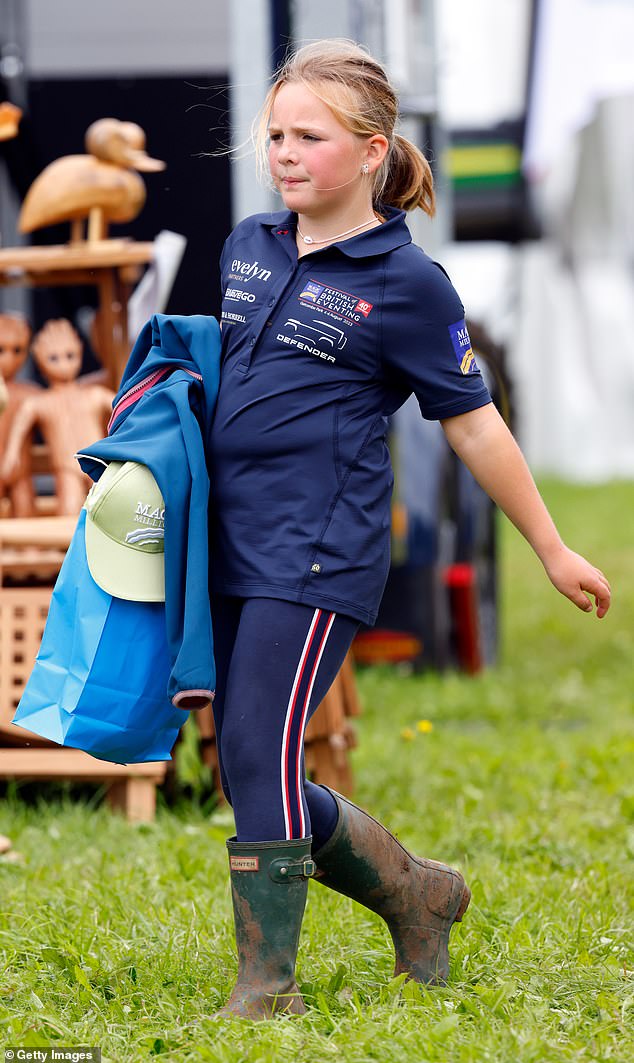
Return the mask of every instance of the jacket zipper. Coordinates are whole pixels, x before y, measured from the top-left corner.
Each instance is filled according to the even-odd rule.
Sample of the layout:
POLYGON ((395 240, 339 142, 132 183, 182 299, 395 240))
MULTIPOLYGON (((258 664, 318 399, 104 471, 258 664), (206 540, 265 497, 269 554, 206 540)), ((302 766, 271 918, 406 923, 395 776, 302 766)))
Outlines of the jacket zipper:
POLYGON ((170 366, 155 371, 126 392, 119 400, 113 409, 107 428, 108 435, 115 421, 120 414, 131 405, 140 399, 144 393, 148 390, 156 383, 175 368, 181 368, 191 376, 202 382, 203 378, 202 375, 184 367, 178 366, 170 366))

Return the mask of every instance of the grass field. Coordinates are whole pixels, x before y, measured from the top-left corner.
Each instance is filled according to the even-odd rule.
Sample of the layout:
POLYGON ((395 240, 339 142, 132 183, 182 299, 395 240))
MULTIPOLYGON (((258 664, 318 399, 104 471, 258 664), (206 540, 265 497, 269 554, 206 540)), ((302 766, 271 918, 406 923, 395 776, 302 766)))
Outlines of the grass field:
POLYGON ((545 482, 543 492, 566 540, 601 566, 612 581, 615 603, 606 621, 586 617, 554 592, 524 542, 506 524, 502 530, 503 650, 499 668, 473 679, 458 676, 397 677, 391 670, 370 670, 357 676, 364 706, 354 760, 358 800, 386 821, 414 851, 460 865, 473 888, 473 901, 464 922, 452 934, 452 973, 449 988, 431 991, 391 978, 391 953, 381 920, 349 901, 311 883, 299 961, 300 985, 311 1008, 297 1021, 213 1023, 207 1018, 227 996, 235 969, 224 841, 231 828, 225 812, 209 815, 203 804, 182 800, 145 826, 131 826, 102 807, 100 792, 26 799, 12 786, 0 804, 0 831, 11 836, 20 860, 0 860, 0 1046, 101 1045, 104 1059, 195 1061, 412 1061, 418 1063, 541 1063, 594 1060, 630 1063, 634 1058, 634 777, 633 765, 634 555, 631 538, 634 484, 615 484, 594 489, 545 482))

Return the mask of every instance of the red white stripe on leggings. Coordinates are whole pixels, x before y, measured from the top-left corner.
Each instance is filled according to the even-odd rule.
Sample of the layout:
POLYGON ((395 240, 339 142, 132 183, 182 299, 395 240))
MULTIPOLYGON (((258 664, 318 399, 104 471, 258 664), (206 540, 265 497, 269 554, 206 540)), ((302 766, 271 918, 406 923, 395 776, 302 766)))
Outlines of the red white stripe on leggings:
POLYGON ((336 617, 332 612, 320 636, 317 630, 323 610, 316 609, 311 622, 297 668, 287 708, 283 734, 281 756, 281 781, 282 799, 287 840, 297 837, 305 837, 306 827, 303 805, 302 757, 305 731, 313 688, 326 643, 336 617), (294 833, 293 819, 299 823, 299 833, 294 833), (293 816, 293 803, 296 803, 296 815, 293 816))

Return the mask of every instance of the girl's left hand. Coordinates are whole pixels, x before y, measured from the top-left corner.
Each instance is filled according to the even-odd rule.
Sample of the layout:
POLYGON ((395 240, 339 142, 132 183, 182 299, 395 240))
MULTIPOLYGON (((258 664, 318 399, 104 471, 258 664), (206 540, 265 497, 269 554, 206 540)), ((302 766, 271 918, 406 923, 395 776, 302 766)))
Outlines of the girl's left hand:
POLYGON ((551 581, 558 591, 568 598, 583 611, 589 613, 593 611, 593 604, 589 595, 595 598, 597 618, 602 618, 606 615, 610 606, 611 592, 609 583, 603 572, 588 562, 585 558, 566 547, 562 546, 553 557, 544 562, 544 566, 551 581))

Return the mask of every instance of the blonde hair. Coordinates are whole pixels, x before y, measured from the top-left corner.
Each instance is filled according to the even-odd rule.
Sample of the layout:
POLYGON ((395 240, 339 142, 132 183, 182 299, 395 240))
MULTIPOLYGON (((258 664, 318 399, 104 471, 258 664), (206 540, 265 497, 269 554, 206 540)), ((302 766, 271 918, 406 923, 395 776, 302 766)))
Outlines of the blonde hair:
POLYGON ((267 144, 268 128, 274 101, 281 87, 286 84, 299 83, 307 87, 328 106, 344 127, 359 137, 381 134, 388 139, 389 149, 373 180, 373 203, 391 205, 409 212, 418 207, 432 217, 435 212, 435 200, 431 169, 422 152, 410 141, 395 132, 398 119, 398 99, 384 69, 366 50, 349 40, 333 39, 307 44, 291 55, 278 71, 254 125, 254 136, 260 173, 267 172, 267 144))

